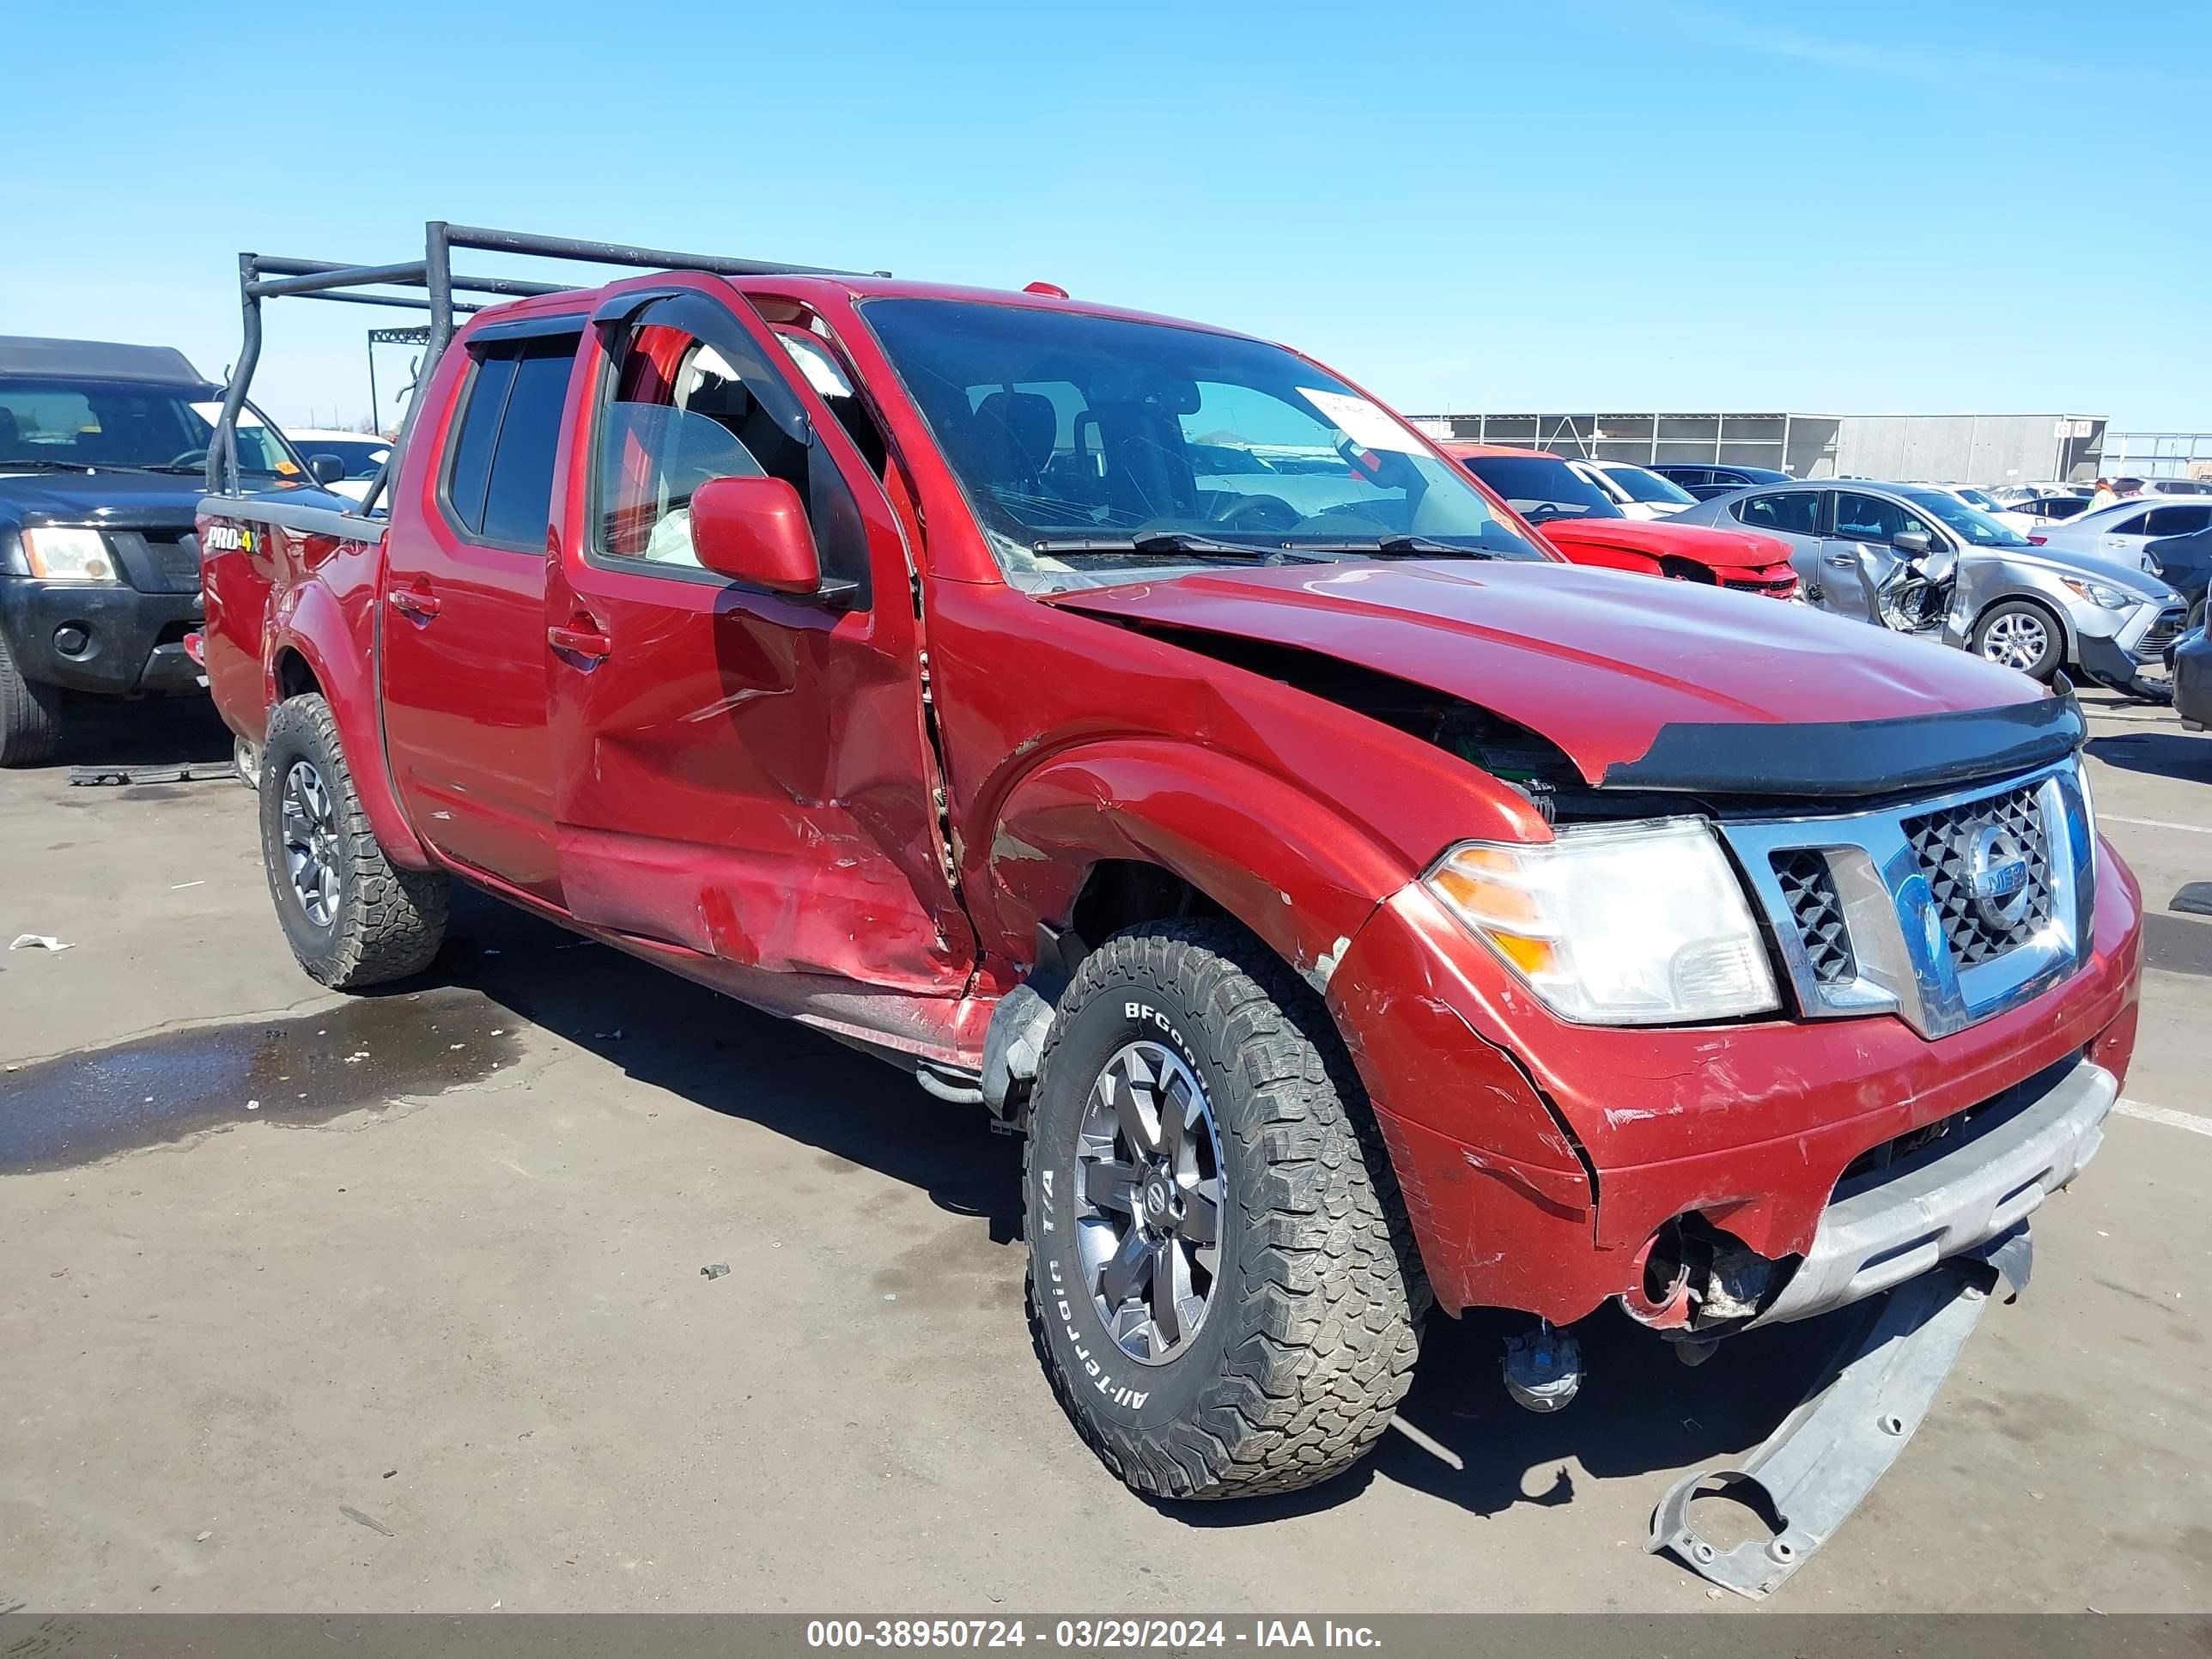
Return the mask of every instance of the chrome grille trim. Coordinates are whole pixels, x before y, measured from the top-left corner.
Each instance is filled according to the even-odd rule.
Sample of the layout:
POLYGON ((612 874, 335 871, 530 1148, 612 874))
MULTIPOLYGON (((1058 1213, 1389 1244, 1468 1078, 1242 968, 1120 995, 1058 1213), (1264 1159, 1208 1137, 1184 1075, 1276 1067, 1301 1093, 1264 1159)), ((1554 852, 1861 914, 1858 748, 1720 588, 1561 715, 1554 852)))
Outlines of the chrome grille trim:
POLYGON ((1942 1037, 2027 1002, 2073 974, 2085 957, 2093 938, 2094 854, 2075 759, 2055 767, 1881 810, 1847 815, 1724 823, 1719 825, 1769 922, 1802 1013, 1808 1018, 1840 1018, 1894 1012, 1925 1037, 1942 1037), (2039 821, 2044 857, 2038 899, 2005 950, 1961 949, 1908 828, 1947 815, 1996 816, 2009 797, 2039 821), (1785 884, 1783 872, 1805 872, 1805 852, 1822 859, 1845 924, 1850 967, 1839 972, 1832 940, 1808 942, 1798 922, 1806 904, 1804 880, 1785 884))

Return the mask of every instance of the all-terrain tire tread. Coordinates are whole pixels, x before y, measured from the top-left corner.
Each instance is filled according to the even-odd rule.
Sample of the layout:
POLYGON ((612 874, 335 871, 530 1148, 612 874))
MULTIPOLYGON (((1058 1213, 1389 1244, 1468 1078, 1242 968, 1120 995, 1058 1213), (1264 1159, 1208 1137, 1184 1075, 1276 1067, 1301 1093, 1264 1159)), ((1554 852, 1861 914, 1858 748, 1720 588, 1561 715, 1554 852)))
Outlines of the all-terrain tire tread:
POLYGON ((61 692, 58 687, 27 680, 19 669, 3 636, 0 638, 0 766, 33 765, 50 759, 58 750, 62 738, 61 692))
MULTIPOLYGON (((1261 1315, 1188 1420, 1149 1432, 1098 1421, 1085 1411, 1073 1380, 1053 1359, 1045 1334, 1045 1306, 1032 1270, 1028 1303, 1032 1336, 1064 1410, 1108 1468, 1139 1492, 1168 1498, 1227 1499, 1296 1491, 1327 1480, 1358 1462, 1384 1431, 1410 1383, 1430 1294, 1388 1153, 1325 1007, 1304 981, 1240 925, 1226 920, 1188 920, 1139 925, 1115 936, 1085 959, 1067 989, 1040 1060, 1038 1090, 1047 1089, 1067 1012, 1112 989, 1115 974, 1135 966, 1181 993, 1231 1050, 1230 1065, 1245 1081, 1255 1111, 1230 1115, 1216 1102, 1216 1119, 1235 1156, 1265 1166, 1261 1200, 1242 1204, 1240 1279, 1261 1315)), ((1038 1156, 1033 1133, 1024 1158, 1038 1156)), ((1224 1263, 1224 1291, 1235 1285, 1224 1263)))
MULTIPOLYGON (((427 969, 441 946, 447 920, 449 884, 443 872, 410 871, 392 865, 374 835, 354 785, 332 714, 325 697, 309 693, 286 700, 272 712, 263 752, 262 790, 282 790, 285 766, 271 763, 280 743, 295 733, 309 734, 321 754, 345 854, 333 952, 319 963, 301 959, 309 974, 332 989, 354 990, 409 976, 427 969)), ((273 900, 281 906, 292 902, 274 850, 264 848, 264 864, 273 900)))

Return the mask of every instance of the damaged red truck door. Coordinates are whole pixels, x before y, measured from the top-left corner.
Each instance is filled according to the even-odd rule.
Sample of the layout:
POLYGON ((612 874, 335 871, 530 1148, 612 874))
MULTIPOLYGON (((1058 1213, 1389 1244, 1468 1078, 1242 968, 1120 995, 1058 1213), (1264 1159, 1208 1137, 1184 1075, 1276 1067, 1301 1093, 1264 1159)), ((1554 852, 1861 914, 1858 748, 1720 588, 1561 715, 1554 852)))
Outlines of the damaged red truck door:
POLYGON ((793 384, 793 362, 756 315, 743 319, 714 295, 680 283, 615 291, 595 318, 577 368, 572 443, 544 600, 555 817, 566 907, 576 920, 768 975, 825 975, 923 997, 952 997, 963 988, 974 954, 945 873, 923 728, 918 645, 904 541, 879 484, 838 423, 815 424, 793 384), (735 582, 702 565, 689 505, 701 483, 720 477, 775 477, 790 485, 804 507, 824 580, 804 597, 735 582))

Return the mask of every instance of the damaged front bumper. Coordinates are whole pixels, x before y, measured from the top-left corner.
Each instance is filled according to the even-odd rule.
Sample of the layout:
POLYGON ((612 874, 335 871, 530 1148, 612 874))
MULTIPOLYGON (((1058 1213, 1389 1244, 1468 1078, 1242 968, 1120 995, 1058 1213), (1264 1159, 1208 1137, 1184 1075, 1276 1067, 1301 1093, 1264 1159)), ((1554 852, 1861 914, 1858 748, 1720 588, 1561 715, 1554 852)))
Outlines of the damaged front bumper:
POLYGON ((1773 1300, 1750 1322, 1756 1326, 1815 1317, 1889 1289, 2009 1231, 2074 1176, 2097 1152, 2120 1085, 2112 1073, 2086 1058, 2034 1077, 1973 1112, 1942 1136, 1839 1182, 1810 1245, 1773 1300))

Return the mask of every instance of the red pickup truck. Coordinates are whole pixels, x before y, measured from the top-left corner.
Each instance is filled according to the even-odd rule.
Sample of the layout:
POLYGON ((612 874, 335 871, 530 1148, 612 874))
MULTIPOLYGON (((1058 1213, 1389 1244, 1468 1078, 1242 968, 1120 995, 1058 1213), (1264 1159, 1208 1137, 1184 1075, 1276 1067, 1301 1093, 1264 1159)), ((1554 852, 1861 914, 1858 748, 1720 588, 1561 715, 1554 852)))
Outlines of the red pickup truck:
MULTIPOLYGON (((1273 343, 1093 304, 434 226, 424 262, 356 270, 246 258, 242 400, 265 297, 399 283, 428 286, 433 343, 380 517, 355 501, 240 493, 219 472, 203 512, 210 679, 222 715, 258 757, 261 834, 275 908, 302 966, 326 986, 359 988, 431 966, 453 878, 881 1055, 1025 1135, 1031 1320, 1054 1386, 1082 1437, 1143 1492, 1217 1498, 1304 1487, 1355 1462, 1390 1422, 1430 1307, 1522 1311, 1506 1376, 1524 1404, 1560 1404, 1577 1374, 1571 1324, 1611 1302, 1700 1358, 1718 1337, 1917 1285, 1923 1348, 1948 1342, 2028 1212, 2094 1152, 2133 1048, 2139 953, 2136 886, 2094 827, 2075 702, 1994 665, 1753 596, 1565 564, 1422 435, 1330 369, 1273 343), (453 276, 458 245, 669 267, 588 289, 453 276), (446 343, 454 291, 526 295, 474 313, 446 343)), ((1747 1594, 1772 1586, 1823 1534, 1814 1500, 1747 1565, 1681 1525, 1656 1541, 1747 1594)), ((1883 1409, 1899 1444, 1942 1373, 1883 1409)))

